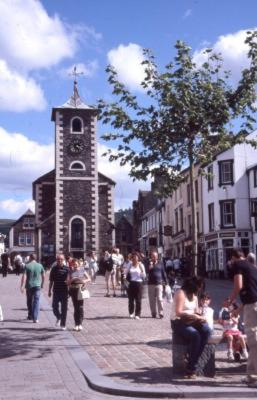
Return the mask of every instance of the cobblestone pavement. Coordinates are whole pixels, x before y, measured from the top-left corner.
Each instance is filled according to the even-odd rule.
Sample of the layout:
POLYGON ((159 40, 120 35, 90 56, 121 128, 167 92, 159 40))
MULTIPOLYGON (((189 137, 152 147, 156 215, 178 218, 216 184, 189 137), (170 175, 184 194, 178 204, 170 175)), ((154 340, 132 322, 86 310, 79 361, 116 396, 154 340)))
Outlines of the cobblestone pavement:
MULTIPOLYGON (((85 312, 84 331, 73 333, 80 344, 87 352, 98 367, 104 371, 104 375, 122 383, 137 385, 148 385, 156 388, 165 386, 170 388, 174 385, 182 385, 190 383, 194 385, 228 387, 232 385, 239 388, 244 386, 241 382, 242 376, 245 372, 245 363, 227 362, 225 345, 221 345, 216 353, 217 374, 215 378, 198 378, 195 382, 179 379, 172 375, 171 356, 170 305, 165 302, 165 317, 161 319, 151 319, 148 300, 144 295, 142 307, 142 318, 138 320, 128 318, 128 299, 121 296, 119 290, 116 297, 104 298, 105 290, 104 280, 102 276, 98 276, 96 285, 90 285, 91 298, 85 301, 85 312)), ((206 288, 213 298, 212 305, 214 309, 218 311, 224 298, 228 295, 232 286, 230 281, 208 280, 206 288)), ((73 328, 72 305, 70 301, 68 323, 69 328, 73 328)))
MULTIPOLYGON (((109 377, 118 383, 126 384, 132 387, 166 388, 170 390, 177 388, 183 393, 183 388, 195 390, 200 387, 203 391, 211 387, 219 389, 238 388, 238 393, 246 387, 240 383, 246 364, 227 363, 225 349, 217 351, 217 375, 214 379, 200 378, 193 382, 172 377, 171 358, 171 339, 169 317, 169 304, 165 304, 165 316, 163 320, 150 318, 147 298, 143 300, 142 316, 141 320, 128 319, 127 300, 118 293, 118 297, 104 298, 104 277, 98 276, 96 285, 90 285, 91 298, 85 301, 85 313, 84 330, 80 332, 72 332, 73 324, 73 306, 69 304, 67 327, 80 345, 80 352, 86 351, 105 376, 109 377)), ((85 380, 70 353, 72 337, 70 333, 57 330, 53 325, 52 311, 47 304, 47 294, 48 284, 45 286, 43 308, 40 313, 40 324, 34 324, 26 320, 25 296, 19 292, 19 278, 12 274, 6 279, 0 278, 0 303, 3 308, 5 320, 0 326, 1 335, 0 346, 0 399, 34 400, 49 399, 86 399, 110 399, 115 397, 92 392, 88 387, 85 380)), ((230 290, 231 283, 224 281, 208 281, 207 288, 213 297, 213 308, 218 309, 222 300, 230 290)))

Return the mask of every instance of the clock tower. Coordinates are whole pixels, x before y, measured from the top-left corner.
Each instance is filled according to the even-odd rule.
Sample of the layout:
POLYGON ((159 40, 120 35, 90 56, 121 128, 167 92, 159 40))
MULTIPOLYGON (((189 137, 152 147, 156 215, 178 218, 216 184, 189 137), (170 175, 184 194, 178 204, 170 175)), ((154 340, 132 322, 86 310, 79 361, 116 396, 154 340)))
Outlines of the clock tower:
POLYGON ((95 109, 85 104, 81 99, 78 92, 77 83, 76 78, 74 82, 73 94, 69 100, 63 105, 52 109, 52 119, 55 123, 55 180, 56 184, 55 205, 55 245, 57 253, 67 251, 74 257, 81 258, 85 257, 86 251, 98 249, 99 226, 98 211, 98 182, 97 159, 96 128, 96 122, 97 114, 95 109))

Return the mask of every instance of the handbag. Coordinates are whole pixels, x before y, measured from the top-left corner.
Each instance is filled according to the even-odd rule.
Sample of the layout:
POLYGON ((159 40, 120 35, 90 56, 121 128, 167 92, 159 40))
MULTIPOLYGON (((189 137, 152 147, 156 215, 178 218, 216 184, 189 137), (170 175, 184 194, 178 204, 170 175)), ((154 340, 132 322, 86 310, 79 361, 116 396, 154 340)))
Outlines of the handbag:
POLYGON ((90 293, 88 289, 84 288, 84 289, 80 287, 78 290, 78 293, 77 300, 82 300, 90 298, 90 293))

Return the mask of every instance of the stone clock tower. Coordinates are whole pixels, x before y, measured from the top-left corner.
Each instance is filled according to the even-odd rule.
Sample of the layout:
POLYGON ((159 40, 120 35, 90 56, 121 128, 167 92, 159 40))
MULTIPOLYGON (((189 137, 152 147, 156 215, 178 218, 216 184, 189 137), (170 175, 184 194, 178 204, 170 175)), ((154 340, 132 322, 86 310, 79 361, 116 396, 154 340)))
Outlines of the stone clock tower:
POLYGON ((52 112, 52 119, 55 123, 55 143, 56 195, 56 213, 55 217, 56 231, 56 252, 62 251, 67 248, 75 256, 83 258, 85 252, 89 247, 94 250, 98 249, 98 184, 97 161, 96 134, 96 110, 88 106, 81 101, 78 93, 76 80, 75 79, 73 95, 68 102, 61 107, 54 108, 52 112))
POLYGON ((63 106, 52 108, 52 120, 55 124, 55 170, 48 173, 36 180, 33 184, 33 191, 36 202, 36 221, 38 234, 37 245, 40 259, 61 252, 70 254, 74 257, 85 258, 87 251, 91 250, 100 251, 113 245, 114 231, 113 190, 115 183, 104 175, 98 172, 97 167, 96 121, 97 117, 96 109, 88 106, 81 99, 78 92, 76 78, 74 82, 73 95, 63 106), (99 203, 101 209, 99 214, 99 203))

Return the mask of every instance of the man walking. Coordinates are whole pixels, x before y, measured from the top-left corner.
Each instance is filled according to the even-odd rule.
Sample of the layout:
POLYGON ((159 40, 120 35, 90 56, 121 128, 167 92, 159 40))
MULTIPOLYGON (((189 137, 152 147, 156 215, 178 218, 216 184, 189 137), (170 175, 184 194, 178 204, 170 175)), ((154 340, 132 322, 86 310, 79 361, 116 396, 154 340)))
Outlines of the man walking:
POLYGON ((249 356, 247 364, 247 374, 246 383, 251 387, 257 388, 257 268, 245 259, 241 250, 239 249, 233 249, 231 258, 232 264, 232 270, 234 274, 234 287, 230 297, 230 303, 232 303, 236 298, 239 293, 244 308, 244 317, 245 331, 247 338, 247 342, 249 349, 249 356))
POLYGON ((65 258, 63 254, 58 254, 56 258, 56 264, 52 268, 50 272, 49 283, 49 287, 48 296, 51 297, 53 291, 53 299, 52 304, 53 312, 56 318, 56 326, 58 327, 60 326, 62 330, 66 330, 66 323, 68 303, 68 292, 67 279, 69 271, 69 267, 65 265, 65 258), (60 311, 59 306, 62 306, 60 311))
POLYGON ((163 285, 167 283, 167 278, 163 263, 158 261, 158 252, 152 252, 150 256, 149 270, 148 281, 148 291, 149 301, 151 313, 153 318, 156 318, 157 314, 157 308, 158 310, 159 318, 163 318, 163 285))
POLYGON ((2 273, 3 277, 7 277, 8 272, 8 268, 10 264, 10 262, 9 258, 8 253, 7 254, 6 252, 1 254, 2 271, 2 273))
POLYGON ((34 254, 31 254, 29 258, 29 262, 26 266, 22 276, 21 283, 21 291, 24 292, 25 287, 27 290, 27 298, 28 314, 32 319, 34 323, 38 323, 39 308, 40 292, 43 287, 45 275, 44 269, 41 264, 36 262, 36 258, 34 254))

